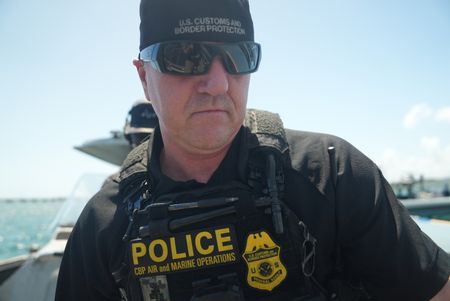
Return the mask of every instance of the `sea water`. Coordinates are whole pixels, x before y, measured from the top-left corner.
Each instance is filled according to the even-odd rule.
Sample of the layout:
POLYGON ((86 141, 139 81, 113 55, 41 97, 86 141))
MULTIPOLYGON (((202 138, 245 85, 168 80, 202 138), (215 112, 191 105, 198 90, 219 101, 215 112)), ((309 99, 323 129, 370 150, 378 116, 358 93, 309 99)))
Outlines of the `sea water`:
POLYGON ((0 260, 29 253, 31 248, 35 249, 43 246, 50 240, 53 230, 50 226, 57 213, 64 201, 62 198, 56 198, 54 199, 0 199, 0 260))

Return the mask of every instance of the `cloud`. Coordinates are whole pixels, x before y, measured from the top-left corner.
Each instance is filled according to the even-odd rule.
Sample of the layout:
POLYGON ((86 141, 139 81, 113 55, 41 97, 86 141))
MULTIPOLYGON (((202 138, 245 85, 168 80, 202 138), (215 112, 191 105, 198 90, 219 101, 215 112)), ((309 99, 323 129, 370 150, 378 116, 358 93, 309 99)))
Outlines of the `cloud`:
POLYGON ((446 122, 450 123, 450 107, 444 107, 436 111, 435 115, 435 119, 438 121, 446 122))
POLYGON ((377 163, 388 181, 395 182, 400 180, 410 174, 416 177, 422 175, 426 178, 446 178, 450 176, 450 144, 444 145, 438 137, 432 136, 428 136, 426 137, 422 137, 417 148, 417 152, 413 154, 409 154, 401 153, 395 149, 389 148, 384 151, 380 159, 377 163))
POLYGON ((403 120, 403 126, 406 128, 410 129, 415 127, 419 122, 428 118, 432 116, 433 112, 433 109, 427 104, 423 103, 421 104, 417 104, 411 107, 412 108, 408 111, 403 120))
MULTIPOLYGON (((442 131, 449 132, 440 126, 437 132, 435 127, 428 130, 429 136, 417 137, 419 139, 411 142, 411 136, 408 136, 408 148, 404 149, 400 146, 397 148, 386 148, 377 161, 378 165, 387 179, 392 182, 399 181, 412 174, 416 178, 422 175, 426 178, 446 178, 450 177, 450 142, 447 135, 442 136, 442 131)), ((426 103, 421 103, 412 106, 403 119, 403 126, 408 129, 412 129, 425 120, 431 122, 425 126, 435 126, 443 123, 450 124, 450 106, 442 107, 437 109, 426 103)))
POLYGON ((437 137, 430 137, 426 136, 428 137, 423 137, 420 141, 420 147, 427 152, 432 154, 440 151, 440 139, 437 137))

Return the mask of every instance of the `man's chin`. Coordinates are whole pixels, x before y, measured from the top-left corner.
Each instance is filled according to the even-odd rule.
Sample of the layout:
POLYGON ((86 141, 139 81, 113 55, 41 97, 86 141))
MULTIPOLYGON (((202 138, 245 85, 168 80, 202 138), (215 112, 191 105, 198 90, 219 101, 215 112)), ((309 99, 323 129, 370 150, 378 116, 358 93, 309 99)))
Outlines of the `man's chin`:
POLYGON ((229 146, 233 140, 236 132, 231 131, 229 127, 225 129, 223 128, 218 129, 214 126, 212 126, 203 128, 201 131, 196 131, 196 133, 192 134, 193 138, 191 141, 192 145, 196 147, 195 148, 209 152, 219 151, 229 146))

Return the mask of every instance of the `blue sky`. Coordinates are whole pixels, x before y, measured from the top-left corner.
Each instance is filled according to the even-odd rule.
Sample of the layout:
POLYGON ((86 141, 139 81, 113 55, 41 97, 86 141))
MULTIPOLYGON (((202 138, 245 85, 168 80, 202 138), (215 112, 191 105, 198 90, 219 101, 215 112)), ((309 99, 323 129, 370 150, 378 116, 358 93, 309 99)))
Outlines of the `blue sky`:
MULTIPOLYGON (((289 128, 335 134, 349 141, 376 162, 389 180, 395 181, 411 173, 429 178, 450 177, 450 3, 446 0, 380 0, 376 1, 350 0, 328 1, 306 0, 250 0, 255 27, 255 38, 263 46, 263 56, 259 72, 253 75, 249 97, 249 106, 279 113, 289 128)), ((98 0, 61 1, 51 0, 34 1, 14 0, 0 0, 0 127, 2 134, 0 153, 0 197, 39 197, 68 195, 80 174, 91 172, 109 174, 117 168, 78 152, 72 147, 92 139, 108 137, 111 130, 121 130, 126 114, 132 103, 143 96, 140 84, 131 62, 138 52, 138 1, 98 0)))

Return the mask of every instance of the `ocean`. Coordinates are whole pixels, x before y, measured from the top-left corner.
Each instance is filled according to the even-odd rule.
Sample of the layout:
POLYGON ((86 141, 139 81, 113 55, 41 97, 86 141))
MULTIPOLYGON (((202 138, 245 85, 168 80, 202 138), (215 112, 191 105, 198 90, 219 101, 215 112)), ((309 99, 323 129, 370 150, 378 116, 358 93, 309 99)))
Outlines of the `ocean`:
MULTIPOLYGON (((36 249, 46 244, 50 239, 54 229, 50 228, 54 219, 65 200, 64 198, 32 199, 5 199, 0 198, 0 260, 29 253, 30 248, 36 249)), ((99 188, 103 182, 105 177, 104 175, 87 175, 79 181, 73 193, 67 199, 74 199, 74 204, 79 204, 81 205, 71 207, 70 211, 74 216, 70 217, 75 221, 85 203, 99 188)), ((417 191, 422 191, 440 194, 445 184, 450 185, 450 178, 446 179, 437 181, 425 181, 424 185, 417 191)), ((432 216, 435 218, 450 220, 450 215, 443 213, 446 215, 432 216)), ((403 183, 393 183, 394 190, 403 188, 403 183)), ((418 184, 414 184, 414 192, 416 192, 418 184)))
POLYGON ((53 220, 64 201, 64 198, 52 198, 50 199, 0 199, 0 260, 29 253, 30 248, 37 248, 46 244, 50 239, 53 231, 50 227, 53 220))

